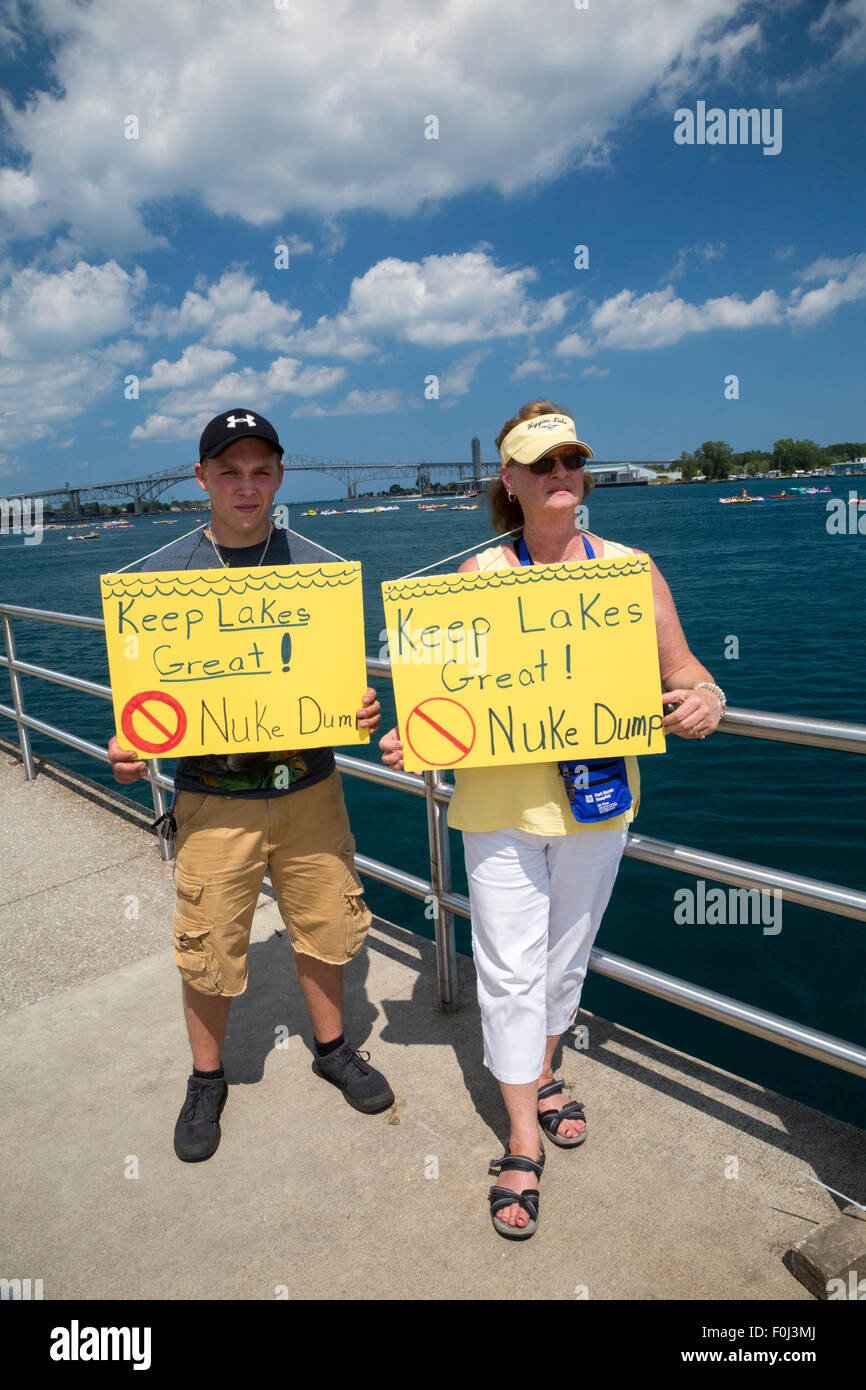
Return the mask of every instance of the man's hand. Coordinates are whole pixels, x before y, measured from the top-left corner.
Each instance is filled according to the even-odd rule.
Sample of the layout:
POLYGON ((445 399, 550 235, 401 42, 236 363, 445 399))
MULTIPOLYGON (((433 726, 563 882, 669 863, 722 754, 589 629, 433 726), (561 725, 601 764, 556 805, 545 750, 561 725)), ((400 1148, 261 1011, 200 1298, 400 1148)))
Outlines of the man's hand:
POLYGON ((148 774, 145 762, 141 761, 134 752, 121 747, 117 737, 113 736, 108 745, 108 751, 115 780, 122 784, 127 785, 133 783, 139 778, 148 774))
POLYGON ((368 730, 372 736, 377 731, 380 720, 381 708, 374 689, 368 687, 362 699, 362 708, 357 711, 356 717, 359 728, 368 730))
POLYGON ((378 742, 382 753, 382 761, 391 768, 398 771, 403 769, 403 746, 400 739, 398 727, 394 727, 378 742))

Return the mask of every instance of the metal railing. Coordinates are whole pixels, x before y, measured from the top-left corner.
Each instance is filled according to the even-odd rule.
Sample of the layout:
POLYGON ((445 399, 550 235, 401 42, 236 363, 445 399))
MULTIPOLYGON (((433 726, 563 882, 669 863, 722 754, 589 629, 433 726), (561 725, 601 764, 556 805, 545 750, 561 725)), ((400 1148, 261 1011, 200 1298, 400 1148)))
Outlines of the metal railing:
MULTIPOLYGON (((355 865, 364 875, 433 905, 439 1005, 448 1012, 459 1005, 454 916, 471 917, 469 898, 452 889, 446 809, 454 790, 437 771, 417 776, 348 755, 336 754, 337 768, 349 775, 426 799, 430 865, 429 880, 359 853, 355 865)), ((866 1077, 866 1049, 594 947, 588 967, 609 978, 859 1076, 866 1077)), ((641 861, 748 889, 775 890, 783 900, 804 904, 820 911, 866 921, 866 892, 864 892, 630 832, 624 854, 641 861)), ((103 632, 103 620, 0 603, 6 653, 0 662, 9 672, 14 707, 0 703, 0 713, 15 721, 27 780, 37 775, 29 731, 39 732, 102 761, 109 762, 107 749, 25 713, 20 677, 24 674, 111 701, 111 687, 17 659, 12 621, 18 617, 103 632)), ((724 733, 866 754, 866 725, 728 708, 718 728, 724 733)), ((173 783, 161 770, 159 760, 147 760, 156 817, 163 815, 173 783)), ((389 662, 368 658, 367 671, 372 680, 391 679, 389 662)), ((160 835, 160 853, 164 860, 172 857, 171 843, 160 835)))

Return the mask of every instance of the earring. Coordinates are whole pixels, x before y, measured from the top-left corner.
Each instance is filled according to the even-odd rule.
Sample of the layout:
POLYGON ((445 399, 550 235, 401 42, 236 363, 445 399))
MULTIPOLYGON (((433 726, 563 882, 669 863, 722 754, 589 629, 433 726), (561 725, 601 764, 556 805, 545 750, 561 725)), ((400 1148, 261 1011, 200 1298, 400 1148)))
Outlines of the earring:
POLYGON ((515 499, 515 494, 508 492, 507 495, 509 502, 513 502, 515 499))

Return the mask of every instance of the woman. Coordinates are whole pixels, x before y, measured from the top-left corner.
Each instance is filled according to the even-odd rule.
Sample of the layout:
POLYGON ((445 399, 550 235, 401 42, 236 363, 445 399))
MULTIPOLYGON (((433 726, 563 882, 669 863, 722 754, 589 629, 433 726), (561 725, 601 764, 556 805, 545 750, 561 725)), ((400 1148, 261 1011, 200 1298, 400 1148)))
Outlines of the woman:
MULTIPOLYGON (((472 914, 472 937, 484 1042, 484 1062, 499 1081, 511 1125, 505 1154, 490 1165, 500 1178, 489 1194, 494 1229, 509 1239, 525 1239, 535 1232, 538 1216, 538 1182, 545 1159, 537 1125, 561 1148, 577 1148, 587 1137, 582 1103, 562 1103, 563 1082, 553 1077, 551 1056, 576 1015, 590 951, 608 901, 640 797, 637 759, 584 760, 584 780, 566 779, 557 762, 455 771, 455 791, 449 809, 449 825, 463 832, 472 914)), ((460 573, 642 553, 580 530, 574 512, 593 485, 583 466, 593 451, 577 437, 571 414, 543 398, 525 404, 496 438, 502 473, 489 495, 495 530, 515 536, 464 561, 460 573)), ((702 739, 716 728, 725 706, 724 694, 688 647, 669 588, 650 559, 661 680, 665 704, 673 707, 664 719, 665 733, 702 739)), ((402 745, 396 728, 380 741, 385 763, 402 767, 402 745)))

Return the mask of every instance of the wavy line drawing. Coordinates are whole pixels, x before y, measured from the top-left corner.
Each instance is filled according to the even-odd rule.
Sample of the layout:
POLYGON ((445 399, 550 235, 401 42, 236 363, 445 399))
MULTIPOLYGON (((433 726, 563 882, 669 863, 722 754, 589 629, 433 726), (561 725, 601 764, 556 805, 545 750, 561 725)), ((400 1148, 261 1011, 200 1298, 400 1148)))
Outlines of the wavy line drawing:
POLYGON ((307 589, 312 588, 341 587, 360 582, 360 568, 354 567, 328 576, 320 568, 305 577, 281 576, 273 572, 255 581, 250 578, 243 580, 230 580, 224 576, 215 581, 203 581, 199 575, 189 580, 177 579, 167 585, 156 580, 147 580, 137 577, 126 582, 113 583, 111 575, 101 576, 103 598, 154 597, 157 593, 163 596, 199 597, 238 595, 248 592, 278 592, 296 588, 307 589), (268 578, 272 578, 277 582, 269 583, 268 578))
POLYGON ((622 568, 608 569, 581 567, 580 572, 537 568, 506 571, 487 571, 452 577, 442 577, 428 581, 420 581, 422 588, 399 581, 383 584, 383 596, 388 600, 417 598, 431 596, 442 596, 458 592, 470 592, 475 588, 495 588, 526 584, 562 583, 574 578, 594 580, 615 580, 649 572, 649 564, 645 561, 635 561, 622 568))

